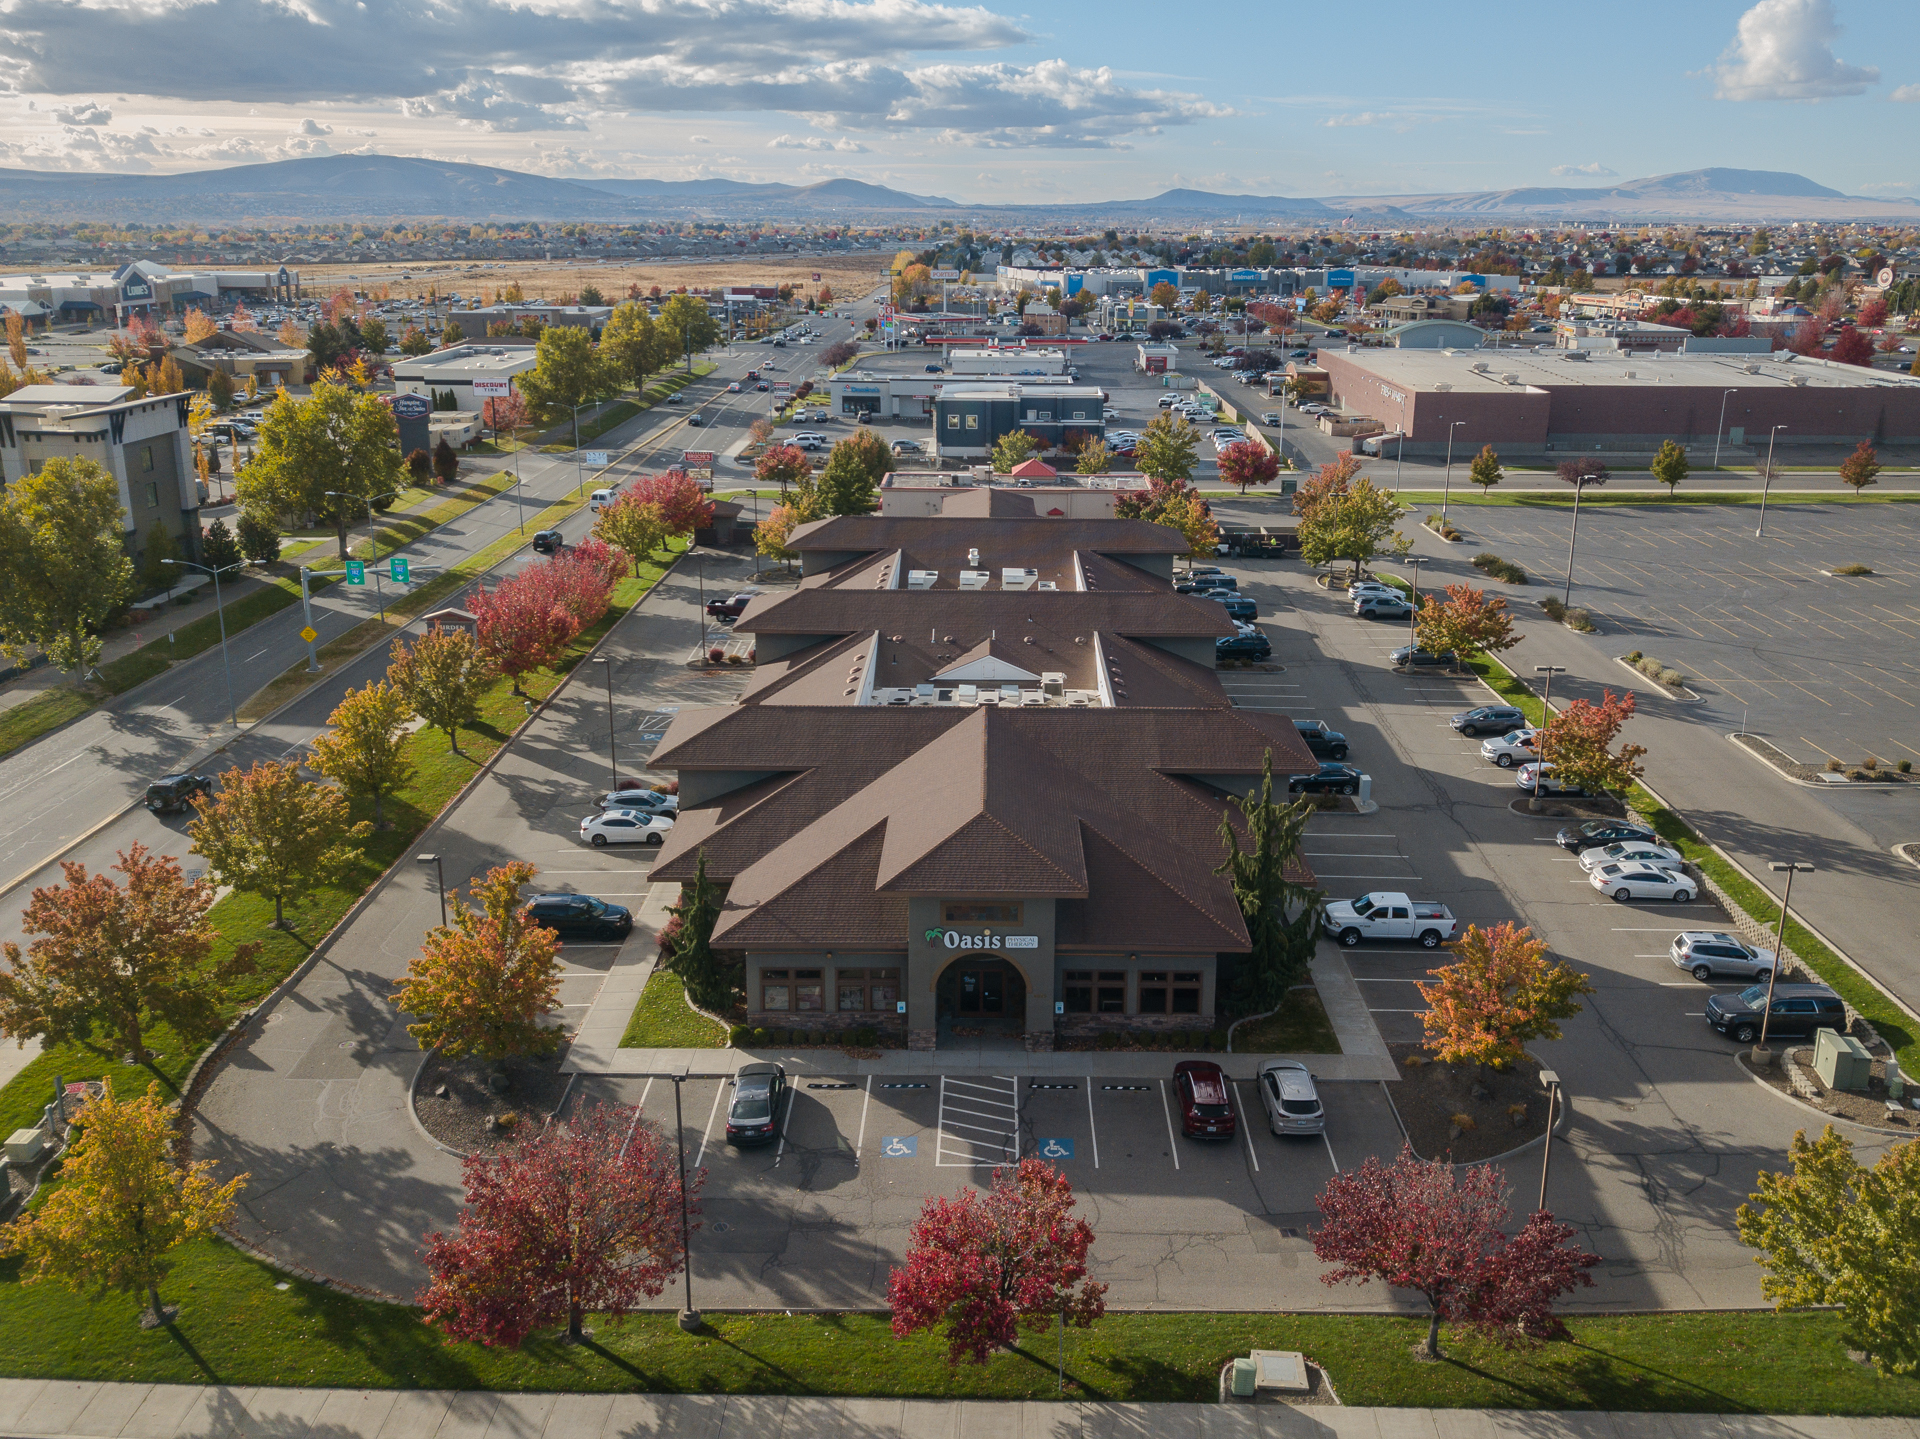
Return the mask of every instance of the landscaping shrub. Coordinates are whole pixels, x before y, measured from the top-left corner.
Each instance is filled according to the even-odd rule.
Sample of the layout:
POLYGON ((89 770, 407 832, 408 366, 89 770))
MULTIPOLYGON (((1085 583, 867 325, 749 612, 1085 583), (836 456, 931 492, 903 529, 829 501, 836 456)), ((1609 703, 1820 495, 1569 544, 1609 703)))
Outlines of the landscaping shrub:
POLYGON ((1841 773, 1844 769, 1843 763, 1836 759, 1828 759, 1824 767, 1827 773, 1841 773))
POLYGON ((1457 540, 1461 537, 1459 531, 1437 513, 1431 513, 1421 522, 1446 540, 1457 540))
POLYGON ((1831 573, 1837 576, 1866 576, 1871 575, 1875 572, 1868 566, 1858 563, 1850 563, 1842 566, 1835 567, 1831 573))
POLYGON ((721 663, 724 657, 724 651, 718 647, 713 647, 708 650, 707 657, 710 663, 721 663))
POLYGON ((1670 688, 1677 688, 1687 683, 1687 678, 1683 673, 1671 668, 1653 656, 1638 656, 1638 651, 1627 658, 1634 661, 1636 669, 1657 682, 1670 688))
POLYGON ((853 1036, 855 1044, 862 1048, 871 1048, 875 1046, 877 1039, 877 1032, 872 1026, 861 1026, 855 1030, 853 1036))
POLYGON ((1567 613, 1567 608, 1559 597, 1547 596, 1538 601, 1542 609, 1554 621, 1563 621, 1567 613))
POLYGON ((1876 756, 1868 755, 1862 762, 1862 768, 1868 771, 1876 771, 1881 763, 1876 756))
POLYGON ((1675 669, 1662 668, 1655 677, 1661 684, 1670 688, 1677 688, 1684 685, 1686 677, 1675 669))
POLYGON ((1597 628, 1588 611, 1578 607, 1566 610, 1563 622, 1570 628, 1578 632, 1593 633, 1597 628))
POLYGON ((1528 578, 1521 567, 1490 552, 1484 552, 1472 558, 1473 565, 1485 573, 1506 583, 1520 585, 1528 583, 1528 578))
POLYGON ((1110 1050, 1117 1048, 1119 1043, 1119 1037, 1116 1032, 1109 1030, 1100 1033, 1096 1042, 1099 1049, 1110 1050))
POLYGON ((753 1031, 750 1027, 743 1025, 734 1025, 729 1027, 729 1036, 728 1040, 730 1047, 739 1048, 746 1048, 752 1041, 753 1031))
POLYGON ((1643 656, 1642 651, 1634 650, 1628 653, 1625 657, 1629 662, 1637 665, 1642 660, 1643 656))
POLYGON ((1873 777, 1865 770, 1860 768, 1856 768, 1848 772, 1848 777, 1850 780, 1861 781, 1867 780, 1873 777))
POLYGON ((765 1027, 755 1027, 752 1031, 752 1042, 755 1047, 763 1047, 770 1043, 771 1036, 770 1031, 765 1027))
POLYGON ((1898 773, 1907 774, 1911 772, 1911 760, 1902 759, 1897 764, 1898 773))
POLYGON ((1229 1032, 1225 1029, 1216 1029, 1211 1031, 1208 1037, 1210 1049, 1218 1051, 1226 1048, 1229 1032))

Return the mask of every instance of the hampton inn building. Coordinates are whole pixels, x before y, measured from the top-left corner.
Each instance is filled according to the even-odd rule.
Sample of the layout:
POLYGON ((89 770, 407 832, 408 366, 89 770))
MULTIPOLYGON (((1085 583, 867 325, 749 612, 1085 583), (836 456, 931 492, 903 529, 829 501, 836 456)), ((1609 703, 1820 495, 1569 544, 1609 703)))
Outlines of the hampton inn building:
POLYGON ((983 1034, 1044 1051, 1060 1036, 1116 1027, 1210 1028, 1221 967, 1249 950, 1246 927, 1221 865, 1220 825, 1233 797, 1256 789, 1269 750, 1278 775, 1314 764, 1286 717, 1235 709, 1214 673, 1214 641, 1235 631, 1222 606, 1173 592, 1173 562, 1186 546, 1174 530, 1147 522, 1062 515, 1045 490, 947 492, 937 514, 830 518, 797 529, 787 542, 803 559, 798 589, 754 598, 737 624, 755 638, 756 677, 734 705, 680 711, 650 762, 680 779, 680 815, 653 872, 655 880, 691 880, 700 854, 726 893, 713 944, 744 953, 748 1022, 771 1027, 899 1029, 916 1049, 983 1034))

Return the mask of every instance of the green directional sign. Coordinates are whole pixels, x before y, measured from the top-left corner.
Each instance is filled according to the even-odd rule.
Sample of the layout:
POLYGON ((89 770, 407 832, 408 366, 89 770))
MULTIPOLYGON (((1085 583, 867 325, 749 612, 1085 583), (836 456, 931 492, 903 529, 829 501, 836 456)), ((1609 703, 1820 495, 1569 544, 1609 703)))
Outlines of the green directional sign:
POLYGON ((363 586, 366 581, 364 561, 348 560, 345 564, 347 582, 349 586, 363 586))
POLYGON ((409 583, 409 560, 403 557, 392 557, 389 562, 389 574, 392 581, 399 584, 409 583))

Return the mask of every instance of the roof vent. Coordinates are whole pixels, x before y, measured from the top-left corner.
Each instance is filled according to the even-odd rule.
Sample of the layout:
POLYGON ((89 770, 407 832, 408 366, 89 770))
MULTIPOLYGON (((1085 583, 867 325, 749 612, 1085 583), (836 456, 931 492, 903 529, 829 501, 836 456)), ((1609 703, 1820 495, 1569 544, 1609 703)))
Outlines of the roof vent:
POLYGON ((981 590, 985 588, 991 579, 990 573, 983 570, 967 569, 961 571, 959 577, 959 588, 964 591, 981 590))
POLYGON ((1039 581, 1036 588, 1041 591, 1057 591, 1059 587, 1057 583, 1053 581, 1039 581))
POLYGON ((937 581, 938 575, 938 570, 916 570, 908 571, 908 589, 913 590, 924 590, 931 589, 937 581))
POLYGON ((1800 374, 1789 376, 1789 384, 1796 387, 1803 387, 1807 385, 1808 381, 1808 377, 1800 374))
POLYGON ((1623 372, 1623 378, 1631 380, 1637 378, 1637 372, 1633 370, 1627 370, 1623 372))
POLYGON ((968 565, 972 568, 978 568, 980 564, 980 551, 976 548, 970 548, 968 552, 968 565))
POLYGON ((1434 387, 1435 392, 1449 392, 1453 389, 1453 385, 1449 382, 1439 382, 1434 387))
POLYGON ((1058 697, 1064 694, 1066 675, 1062 672, 1042 672, 1041 679, 1043 692, 1048 695, 1058 697))
POLYGON ((1024 591, 1033 587, 1037 581, 1037 570, 1030 568, 1002 568, 1002 589, 1010 591, 1024 591))
POLYGON ((1514 372, 1508 372, 1500 374, 1499 378, 1502 383, 1509 385, 1515 385, 1520 383, 1520 376, 1514 372))
POLYGON ((1470 364, 1470 370, 1475 373, 1485 373, 1489 371, 1490 367, 1487 361, 1476 361, 1470 364))

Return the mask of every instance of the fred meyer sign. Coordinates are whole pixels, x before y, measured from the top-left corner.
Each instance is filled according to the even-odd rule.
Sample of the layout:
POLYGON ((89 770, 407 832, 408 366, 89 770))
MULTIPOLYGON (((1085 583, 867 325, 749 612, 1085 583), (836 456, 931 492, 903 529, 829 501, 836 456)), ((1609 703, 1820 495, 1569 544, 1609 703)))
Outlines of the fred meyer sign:
POLYGON ((934 946, 957 950, 1038 949, 1038 937, 1033 935, 1001 935, 988 933, 972 934, 950 929, 930 928, 925 933, 925 940, 934 946))

